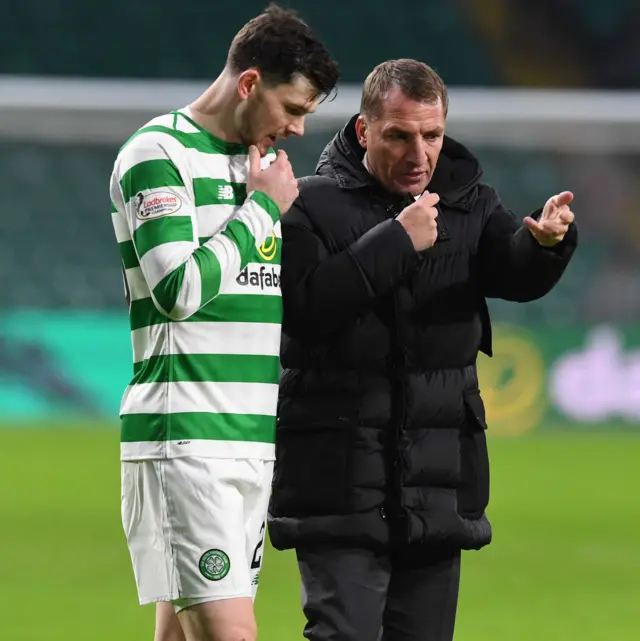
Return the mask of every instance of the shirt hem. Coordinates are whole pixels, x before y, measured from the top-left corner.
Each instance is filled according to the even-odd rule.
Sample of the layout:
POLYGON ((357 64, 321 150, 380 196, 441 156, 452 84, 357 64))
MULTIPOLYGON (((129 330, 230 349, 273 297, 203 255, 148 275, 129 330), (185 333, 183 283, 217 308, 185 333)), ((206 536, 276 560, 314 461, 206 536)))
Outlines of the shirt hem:
POLYGON ((270 443, 203 440, 193 440, 121 442, 120 447, 120 461, 132 461, 158 459, 167 459, 194 456, 207 458, 275 460, 275 445, 270 443))

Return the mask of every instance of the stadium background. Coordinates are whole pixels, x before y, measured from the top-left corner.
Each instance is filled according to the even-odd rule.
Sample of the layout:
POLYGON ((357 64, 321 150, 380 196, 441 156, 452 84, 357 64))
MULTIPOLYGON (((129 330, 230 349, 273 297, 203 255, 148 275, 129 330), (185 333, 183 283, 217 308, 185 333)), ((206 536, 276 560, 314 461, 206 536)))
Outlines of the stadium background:
MULTIPOLYGON (((561 284, 545 299, 529 305, 490 303, 496 329, 496 357, 481 360, 481 381, 488 411, 492 463, 494 543, 485 551, 465 555, 457 641, 538 641, 542 640, 631 641, 640 635, 639 469, 640 433, 640 136, 640 7, 636 0, 354 0, 282 1, 297 9, 319 32, 341 64, 344 83, 335 101, 322 106, 309 122, 309 134, 286 145, 298 175, 311 173, 321 148, 356 106, 360 83, 376 62, 395 57, 415 57, 434 65, 452 89, 451 133, 470 145, 484 164, 486 180, 497 187, 507 205, 522 217, 559 190, 573 189, 582 242, 561 284)), ((119 515, 118 404, 131 372, 129 339, 118 257, 109 215, 108 180, 116 150, 133 128, 165 109, 183 106, 220 71, 232 34, 266 4, 262 1, 150 0, 99 2, 25 0, 4 5, 0 33, 0 266, 3 284, 0 334, 0 638, 7 641, 151 639, 153 609, 138 607, 119 515)), ((257 608, 263 641, 301 638, 299 591, 292 555, 267 549, 257 608)))

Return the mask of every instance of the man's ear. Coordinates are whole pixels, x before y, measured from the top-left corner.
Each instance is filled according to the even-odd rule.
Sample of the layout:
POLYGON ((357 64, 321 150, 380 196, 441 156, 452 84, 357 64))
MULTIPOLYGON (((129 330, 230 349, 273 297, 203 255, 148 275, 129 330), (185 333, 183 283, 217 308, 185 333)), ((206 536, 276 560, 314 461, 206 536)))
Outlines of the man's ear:
POLYGON ((356 121, 355 126, 357 138, 360 145, 365 149, 367 149, 367 136, 368 124, 365 117, 361 115, 359 115, 356 121))
POLYGON ((251 68, 241 73, 238 78, 237 83, 238 94, 242 100, 246 100, 256 88, 260 80, 260 73, 257 69, 251 68))

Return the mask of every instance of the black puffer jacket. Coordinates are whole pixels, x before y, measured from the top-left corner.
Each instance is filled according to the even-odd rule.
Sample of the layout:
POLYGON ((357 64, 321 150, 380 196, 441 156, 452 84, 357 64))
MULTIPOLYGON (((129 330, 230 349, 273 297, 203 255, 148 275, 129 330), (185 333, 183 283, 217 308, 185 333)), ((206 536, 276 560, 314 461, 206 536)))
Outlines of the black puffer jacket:
POLYGON ((560 278, 576 246, 577 233, 574 225, 563 242, 552 250, 542 248, 501 204, 494 190, 482 182, 478 161, 461 145, 447 138, 429 189, 439 194, 439 237, 434 247, 418 255, 402 226, 394 218, 408 202, 385 192, 365 171, 352 120, 324 150, 316 175, 301 181, 299 200, 282 219, 283 241, 282 287, 284 306, 283 366, 277 435, 277 461, 269 518, 271 542, 279 549, 318 544, 381 546, 391 543, 441 543, 465 549, 480 548, 491 541, 491 527, 484 513, 489 500, 489 471, 485 431, 485 414, 477 380, 476 359, 479 350, 491 355, 491 331, 485 296, 523 302, 537 299, 549 291, 560 278))

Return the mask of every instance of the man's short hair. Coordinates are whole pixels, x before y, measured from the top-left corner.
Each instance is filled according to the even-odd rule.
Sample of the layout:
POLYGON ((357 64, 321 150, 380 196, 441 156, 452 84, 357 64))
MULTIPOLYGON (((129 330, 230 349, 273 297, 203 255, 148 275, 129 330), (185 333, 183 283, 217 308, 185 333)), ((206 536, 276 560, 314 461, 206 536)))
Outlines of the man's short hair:
POLYGON ((374 118, 381 114, 383 103, 389 91, 393 89, 398 89, 409 98, 416 101, 428 103, 436 103, 439 99, 443 105, 445 116, 448 109, 448 92, 445 84, 441 77, 427 64, 411 59, 397 59, 384 62, 375 67, 365 81, 362 94, 360 114, 374 118))
POLYGON ((227 63, 236 74, 251 68, 259 70, 265 82, 273 86, 289 83, 298 73, 308 79, 317 90, 318 95, 328 96, 336 86, 339 76, 339 69, 337 64, 331 57, 323 44, 308 25, 296 15, 294 11, 286 10, 275 4, 270 4, 265 11, 245 24, 233 39, 229 52, 227 63))

